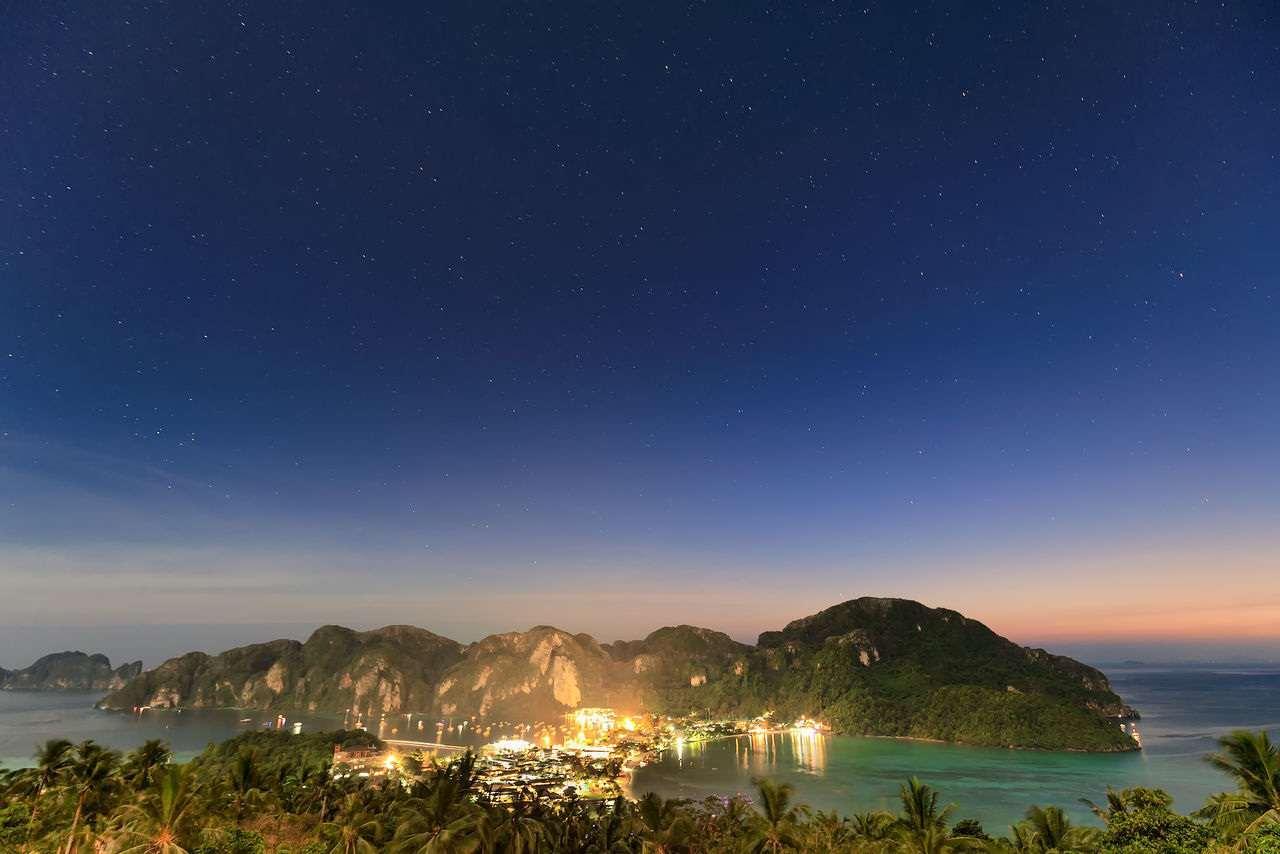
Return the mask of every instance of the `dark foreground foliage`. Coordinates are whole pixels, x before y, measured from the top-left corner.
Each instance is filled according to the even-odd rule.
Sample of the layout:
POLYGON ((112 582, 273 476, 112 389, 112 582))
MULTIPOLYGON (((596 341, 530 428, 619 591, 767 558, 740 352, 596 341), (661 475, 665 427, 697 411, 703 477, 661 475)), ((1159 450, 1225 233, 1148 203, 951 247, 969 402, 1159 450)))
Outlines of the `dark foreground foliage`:
POLYGON ((491 804, 476 781, 470 755, 444 765, 430 761, 405 763, 401 774, 372 783, 332 778, 329 766, 334 747, 378 746, 367 734, 342 732, 302 736, 252 732, 210 748, 190 764, 171 764, 166 745, 154 740, 124 756, 93 743, 52 740, 38 751, 34 767, 0 773, 0 852, 50 854, 450 854, 565 852, 761 852, 812 851, 941 854, 945 852, 1091 852, 1095 854, 1280 854, 1280 758, 1266 733, 1236 733, 1220 740, 1221 751, 1208 760, 1237 780, 1237 791, 1214 795, 1191 817, 1174 812, 1169 794, 1157 789, 1108 790, 1103 804, 1085 803, 1103 824, 1101 829, 1075 823, 1059 806, 1029 806, 1024 820, 1006 829, 988 829, 943 801, 937 791, 913 778, 900 786, 898 811, 844 815, 817 811, 796 802, 791 787, 757 779, 757 800, 665 801, 651 794, 640 800, 586 803, 572 797, 491 804))

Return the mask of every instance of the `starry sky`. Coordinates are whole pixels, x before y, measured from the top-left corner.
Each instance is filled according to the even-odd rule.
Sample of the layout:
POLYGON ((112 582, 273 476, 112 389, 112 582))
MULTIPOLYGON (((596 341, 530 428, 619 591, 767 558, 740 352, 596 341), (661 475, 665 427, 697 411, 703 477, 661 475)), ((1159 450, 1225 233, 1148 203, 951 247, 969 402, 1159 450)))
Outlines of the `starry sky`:
POLYGON ((122 3, 10 5, 0 39, 0 664, 13 668, 68 645, 146 659, 306 633, 319 624, 416 624, 463 641, 544 623, 614 641, 677 622, 707 626, 744 639, 857 595, 903 596, 962 611, 1021 643, 1118 651, 1157 644, 1280 655, 1280 304, 1280 24, 1271 3, 525 3, 122 3))

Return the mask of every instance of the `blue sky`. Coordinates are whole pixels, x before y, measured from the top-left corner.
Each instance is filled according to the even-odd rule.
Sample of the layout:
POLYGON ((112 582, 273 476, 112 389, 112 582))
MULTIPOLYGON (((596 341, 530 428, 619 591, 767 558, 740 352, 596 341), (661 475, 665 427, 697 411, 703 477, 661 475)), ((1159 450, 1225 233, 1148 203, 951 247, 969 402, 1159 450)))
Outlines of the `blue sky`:
MULTIPOLYGON (((687 621, 746 638, 850 597, 896 594, 959 610, 1026 644, 1245 643, 1273 651, 1277 642, 1277 308, 1277 27, 1264 8, 1087 5, 1070 11, 765 5, 445 10, 176 10, 63 3, 19 13, 0 63, 16 94, 4 108, 0 210, 0 567, 6 667, 39 654, 34 641, 94 627, 126 648, 129 626, 242 626, 255 641, 326 623, 414 623, 463 640, 546 622, 612 640, 687 621)), ((233 631, 153 629, 149 641, 228 643, 233 631)))

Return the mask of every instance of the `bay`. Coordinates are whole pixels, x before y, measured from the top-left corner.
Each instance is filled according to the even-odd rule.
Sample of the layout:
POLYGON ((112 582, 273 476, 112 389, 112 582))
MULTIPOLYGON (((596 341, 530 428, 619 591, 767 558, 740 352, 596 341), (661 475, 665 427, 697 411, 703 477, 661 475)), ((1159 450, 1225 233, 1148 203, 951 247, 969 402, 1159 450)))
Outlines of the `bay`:
MULTIPOLYGON (((32 765, 34 752, 49 739, 65 738, 77 743, 89 739, 120 751, 130 751, 150 739, 161 739, 169 744, 178 761, 186 761, 198 754, 210 743, 218 743, 249 729, 261 729, 278 722, 278 712, 224 709, 175 711, 151 709, 139 712, 99 710, 92 705, 103 697, 103 693, 0 691, 0 767, 14 768, 32 765)), ((320 731, 342 727, 342 716, 285 712, 287 727, 297 720, 303 721, 304 731, 320 731)))
MULTIPOLYGON (((1139 724, 1144 748, 1140 753, 1109 755, 987 749, 919 741, 827 736, 808 738, 787 733, 686 745, 637 772, 627 789, 633 797, 652 790, 663 796, 697 799, 753 792, 753 777, 766 776, 794 785, 801 800, 820 810, 838 810, 841 815, 880 809, 897 810, 897 788, 913 775, 941 791, 942 802, 958 801, 957 817, 975 817, 996 834, 1022 817, 1030 804, 1063 806, 1077 823, 1096 823, 1080 797, 1102 802, 1107 787, 1152 786, 1169 790, 1182 813, 1196 809, 1209 794, 1233 788, 1230 780, 1204 763, 1203 756, 1216 749, 1215 738, 1239 729, 1280 731, 1280 665, 1251 666, 1104 666, 1118 693, 1144 715, 1139 724)), ((180 762, 190 758, 209 745, 277 721, 277 712, 224 710, 118 712, 93 709, 99 694, 0 692, 0 763, 9 768, 29 765, 36 748, 50 738, 89 739, 126 752, 155 737, 169 742, 180 762)), ((288 725, 300 719, 306 732, 341 727, 342 716, 285 712, 288 725)))
POLYGON ((1202 760, 1217 747, 1216 738, 1239 729, 1280 731, 1280 667, 1271 664, 1251 667, 1201 666, 1125 666, 1104 668, 1118 693, 1141 712, 1142 751, 1115 755, 991 749, 920 741, 834 736, 806 737, 789 733, 731 739, 686 746, 637 771, 627 790, 632 797, 651 791, 663 796, 696 799, 754 792, 753 777, 768 777, 794 786, 799 800, 817 809, 838 811, 842 815, 875 810, 898 811, 897 790, 912 775, 940 791, 942 803, 958 801, 957 817, 975 818, 996 835, 1023 817, 1030 804, 1062 806, 1077 823, 1099 823, 1080 797, 1103 803, 1108 784, 1119 790, 1133 786, 1159 787, 1171 793, 1180 812, 1196 810, 1211 793, 1235 789, 1231 781, 1202 760))

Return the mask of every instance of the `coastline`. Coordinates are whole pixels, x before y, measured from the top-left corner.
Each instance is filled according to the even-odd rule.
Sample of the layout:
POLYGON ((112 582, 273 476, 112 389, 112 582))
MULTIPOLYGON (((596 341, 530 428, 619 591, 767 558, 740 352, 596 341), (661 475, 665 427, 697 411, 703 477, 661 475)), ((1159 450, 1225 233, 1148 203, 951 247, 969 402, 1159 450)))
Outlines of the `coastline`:
MULTIPOLYGON (((1141 746, 1112 750, 1087 750, 1072 748, 1048 748, 977 744, 924 737, 865 734, 833 730, 828 732, 819 732, 812 735, 831 737, 860 738, 948 745, 991 750, 1000 750, 1048 753, 1065 753, 1085 755, 1120 755, 1142 751, 1141 746)), ((685 739, 686 744, 701 743, 760 735, 792 734, 796 731, 789 728, 777 728, 768 730, 719 735, 703 739, 685 739)), ((664 751, 672 748, 663 748, 664 751)))
POLYGON ((990 745, 923 737, 855 734, 856 733, 834 732, 829 734, 858 738, 867 738, 953 745, 963 747, 1000 750, 1052 753, 1065 753, 1089 755, 1120 755, 1142 751, 1142 747, 1137 744, 1133 746, 1108 750, 1089 750, 1077 748, 1049 748, 1006 745, 990 745))
MULTIPOLYGON (((1019 819, 1028 802, 1062 805, 1077 819, 1078 797, 1102 798, 1107 786, 1157 786, 1171 793, 1182 812, 1197 807, 1209 793, 1229 789, 1231 784, 1200 758, 1215 749, 1215 737, 1240 729, 1257 729, 1271 724, 1280 705, 1280 665, 1269 665, 1260 673, 1239 673, 1230 668, 1179 668, 1163 665, 1129 671, 1118 686, 1147 714, 1142 750, 1106 754, 1107 759, 1091 759, 1090 752, 1029 749, 955 750, 951 743, 910 737, 840 734, 849 739, 818 739, 812 759, 794 752, 805 740, 772 739, 771 751, 746 751, 747 743, 731 740, 750 733, 727 734, 699 746, 678 765, 674 755, 638 770, 627 788, 637 796, 652 790, 663 796, 700 798, 716 792, 749 791, 751 776, 769 776, 796 786, 801 798, 820 809, 872 809, 893 796, 900 782, 916 774, 989 825, 1019 819)), ((211 740, 223 740, 241 731, 233 720, 246 716, 238 711, 198 709, 199 714, 136 717, 92 714, 96 696, 78 692, 22 692, 0 692, 0 753, 9 769, 29 764, 33 747, 48 737, 88 738, 128 751, 149 737, 163 737, 174 743, 180 760, 195 755, 211 740), (206 714, 225 723, 204 721, 206 714)))
MULTIPOLYGON (((965 747, 1000 750, 1054 753, 1118 755, 1143 751, 1142 745, 1136 743, 1131 746, 1095 750, 1066 747, 1056 748, 985 744, 917 736, 883 735, 832 730, 818 733, 824 735, 955 745, 965 747)), ((92 708, 99 710, 125 713, 147 711, 180 713, 184 711, 228 711, 275 715, 282 714, 287 716, 310 715, 336 717, 342 713, 299 709, 281 711, 233 706, 211 707, 198 706, 194 707, 179 706, 161 707, 148 706, 128 708, 102 705, 96 702, 92 708)), ((783 727, 753 732, 718 734, 707 738, 686 738, 683 743, 692 744, 761 734, 768 735, 791 733, 792 729, 783 727)), ((412 713, 425 717, 435 717, 431 714, 412 713)), ((48 692, 28 692, 33 693, 52 693, 48 692)), ((390 715, 405 714, 397 712, 390 715)))

